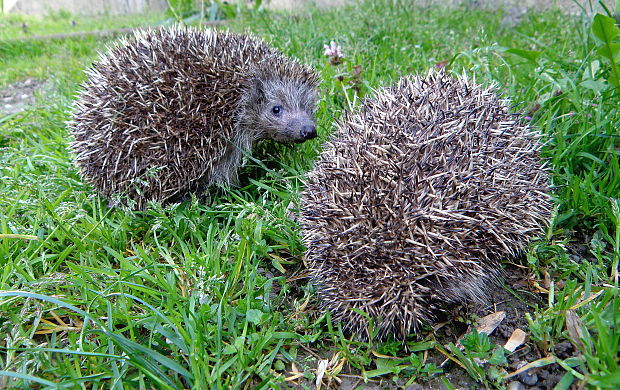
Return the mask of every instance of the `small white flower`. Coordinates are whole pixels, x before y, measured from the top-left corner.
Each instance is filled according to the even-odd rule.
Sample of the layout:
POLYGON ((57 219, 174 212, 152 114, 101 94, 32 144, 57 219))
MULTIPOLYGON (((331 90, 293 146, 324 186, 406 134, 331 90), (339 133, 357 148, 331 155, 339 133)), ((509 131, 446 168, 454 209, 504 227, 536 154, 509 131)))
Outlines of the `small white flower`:
POLYGON ((335 65, 341 62, 341 61, 344 56, 342 52, 342 49, 340 45, 338 45, 332 40, 329 45, 325 44, 324 47, 324 55, 330 57, 330 62, 334 65, 335 65))

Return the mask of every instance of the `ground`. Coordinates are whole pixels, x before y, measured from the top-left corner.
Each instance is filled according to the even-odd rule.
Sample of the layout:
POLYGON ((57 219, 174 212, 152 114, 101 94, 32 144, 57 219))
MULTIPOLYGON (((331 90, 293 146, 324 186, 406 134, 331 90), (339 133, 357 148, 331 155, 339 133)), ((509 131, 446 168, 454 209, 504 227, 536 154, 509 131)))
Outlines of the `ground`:
MULTIPOLYGON (((465 322, 474 318, 480 319, 503 313, 504 314, 489 338, 494 345, 505 345, 515 330, 528 328, 526 314, 533 315, 533 307, 544 305, 545 295, 533 286, 533 279, 526 266, 512 263, 504 265, 504 275, 502 286, 494 290, 494 294, 487 303, 468 307, 458 306, 446 317, 456 320, 442 322, 435 330, 438 342, 443 345, 455 342, 471 331, 474 326, 465 322)), ((434 349, 426 358, 428 363, 433 363, 445 369, 447 374, 435 378, 404 386, 405 381, 399 380, 395 382, 391 379, 371 380, 365 383, 359 371, 346 366, 339 377, 340 383, 332 381, 330 387, 341 390, 360 389, 376 390, 381 389, 442 390, 448 389, 440 378, 445 378, 457 389, 467 389, 474 388, 469 373, 434 349)), ((554 388, 564 374, 564 370, 556 363, 547 366, 534 368, 516 376, 507 384, 511 390, 522 389, 538 390, 554 388)), ((527 342, 508 357, 508 372, 514 372, 525 364, 547 356, 535 343, 527 342)), ((566 359, 579 353, 571 342, 565 341, 555 346, 557 356, 566 359)), ((332 351, 310 352, 306 354, 311 365, 317 364, 318 360, 324 359, 329 360, 334 356, 332 351)), ((310 387, 312 382, 306 380, 302 382, 310 387)), ((292 286, 297 285, 293 281, 292 286)), ((291 310, 290 307, 283 310, 291 310)))
POLYGON ((0 114, 12 114, 17 113, 36 102, 37 96, 45 96, 50 87, 43 81, 38 80, 31 78, 29 78, 10 85, 0 90, 0 114))
MULTIPOLYGON (((447 371, 447 375, 421 374, 409 389, 489 388, 532 389, 594 387, 612 389, 617 352, 603 348, 617 342, 617 266, 620 219, 613 207, 618 185, 617 152, 619 144, 614 142, 615 100, 604 100, 602 79, 588 79, 583 64, 594 74, 604 63, 593 43, 563 39, 583 25, 557 15, 539 19, 521 11, 535 3, 547 7, 550 2, 522 0, 497 14, 474 14, 486 20, 483 28, 457 13, 433 13, 421 8, 422 28, 409 30, 412 15, 387 7, 399 24, 386 23, 380 16, 384 10, 368 4, 359 14, 263 15, 228 24, 239 31, 248 28, 316 67, 324 74, 323 97, 318 113, 322 129, 326 129, 348 105, 353 91, 366 91, 401 74, 446 65, 457 51, 455 62, 485 79, 511 80, 503 85, 510 94, 518 95, 538 126, 559 136, 550 140, 549 157, 557 168, 557 224, 520 259, 505 261, 505 284, 488 304, 452 308, 449 321, 407 343, 417 354, 396 345, 355 343, 329 330, 303 272, 301 247, 293 220, 300 173, 309 170, 319 142, 255 154, 265 164, 246 167, 241 190, 221 191, 213 208, 194 203, 165 209, 155 208, 142 214, 110 209, 81 181, 66 151, 66 110, 86 68, 103 43, 51 43, 52 71, 38 69, 19 77, 2 75, 0 93, 0 232, 0 294, 28 291, 38 297, 0 296, 0 368, 72 385, 89 376, 104 375, 103 381, 122 380, 145 388, 162 386, 166 379, 178 387, 254 385, 275 372, 290 379, 290 388, 313 387, 320 362, 327 361, 323 389, 331 382, 333 388, 389 389, 404 386, 408 372, 433 363, 447 371), (482 363, 492 358, 475 356, 477 346, 458 355, 477 320, 502 311, 506 316, 488 337, 493 349, 504 345, 516 329, 524 330, 528 338, 503 364, 482 363), (515 372, 524 363, 540 362, 550 356, 561 362, 536 367, 498 384, 483 371, 515 372), (321 48, 333 38, 344 48, 346 62, 338 67, 327 64, 321 48), (86 321, 64 302, 92 312, 95 331, 76 332, 86 321), (393 363, 399 364, 385 374, 374 376, 365 383, 363 376, 393 363), (513 28, 519 31, 498 46, 498 36, 513 28), (160 360, 158 365, 143 357, 159 353, 173 361, 160 360), (347 359, 336 381, 328 370, 347 359), (78 76, 61 75, 65 61, 69 66, 78 76), (79 350, 94 354, 87 358, 66 351, 79 350), (584 329, 586 346, 573 333, 584 329), (194 382, 179 367, 190 369, 194 382), (445 350, 450 343, 456 344, 456 351, 445 350), (503 51, 514 48, 512 57, 503 51), (104 335, 107 328, 119 331, 104 335)), ((28 68, 28 51, 45 51, 45 43, 12 47, 13 69, 28 68)), ((575 10, 571 1, 556 1, 552 4, 575 10)), ((471 1, 470 6, 498 4, 492 1, 471 1)), ((0 388, 10 382, 0 374, 0 388)), ((77 29, 87 28, 80 19, 77 29)))

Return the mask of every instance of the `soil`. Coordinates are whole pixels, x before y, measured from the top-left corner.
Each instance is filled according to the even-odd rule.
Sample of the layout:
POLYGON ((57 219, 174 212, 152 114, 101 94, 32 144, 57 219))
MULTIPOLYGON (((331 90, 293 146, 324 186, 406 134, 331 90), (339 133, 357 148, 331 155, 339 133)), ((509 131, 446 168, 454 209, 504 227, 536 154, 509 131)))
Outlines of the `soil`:
MULTIPOLYGON (((449 314, 449 320, 435 334, 437 342, 444 346, 451 342, 456 344, 459 338, 470 331, 471 326, 462 321, 483 317, 503 310, 505 317, 488 338, 495 345, 504 345, 517 328, 529 334, 526 313, 533 315, 536 306, 541 307, 545 306, 545 296, 536 292, 532 278, 526 267, 513 264, 505 264, 504 284, 502 288, 497 288, 494 296, 490 297, 491 302, 485 305, 476 307, 454 307, 449 314)), ((358 389, 376 390, 381 389, 440 390, 447 389, 441 379, 447 380, 455 389, 473 389, 482 388, 461 367, 449 361, 436 350, 429 350, 426 361, 442 367, 444 373, 429 380, 422 380, 415 384, 405 387, 403 379, 394 383, 390 378, 364 383, 360 372, 346 364, 338 377, 342 382, 332 381, 328 388, 326 380, 322 388, 345 390, 358 389)), ((531 369, 508 380, 511 389, 532 390, 552 389, 566 372, 557 363, 547 366, 531 369)), ((525 343, 519 347, 511 354, 507 354, 508 365, 504 369, 509 373, 514 372, 523 365, 548 356, 539 346, 528 338, 525 343)), ((302 372, 306 370, 314 371, 321 359, 330 360, 335 352, 328 350, 312 350, 307 346, 303 346, 297 358, 296 368, 302 372)), ((563 341, 554 345, 553 354, 562 359, 577 355, 578 351, 570 341, 563 341)), ((292 302, 292 296, 302 299, 304 287, 308 282, 305 278, 294 278, 289 284, 291 288, 288 302, 292 302)), ((288 388, 293 389, 302 388, 302 384, 308 388, 315 388, 315 383, 301 378, 290 383, 288 388)), ((317 302, 311 302, 305 311, 315 317, 314 311, 319 311, 317 302)), ((290 377, 292 367, 287 365, 285 375, 290 377)), ((537 281, 540 285, 545 282, 537 281)))
POLYGON ((45 95, 49 87, 47 82, 31 78, 25 79, 10 85, 0 90, 0 116, 17 113, 22 111, 27 107, 35 103, 38 95, 45 95))

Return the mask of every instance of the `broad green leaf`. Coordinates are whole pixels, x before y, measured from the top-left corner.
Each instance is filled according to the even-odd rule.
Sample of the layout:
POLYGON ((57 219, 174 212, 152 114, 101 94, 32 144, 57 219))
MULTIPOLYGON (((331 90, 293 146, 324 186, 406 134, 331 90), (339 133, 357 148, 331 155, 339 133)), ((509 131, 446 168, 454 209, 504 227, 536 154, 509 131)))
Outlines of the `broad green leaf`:
POLYGON ((516 48, 512 48, 505 51, 508 53, 513 54, 514 54, 534 63, 536 63, 538 58, 542 53, 543 52, 531 50, 518 49, 516 48))
POLYGON ((425 341, 423 342, 419 342, 408 344, 408 348, 409 352, 417 352, 426 350, 430 349, 434 347, 436 343, 433 341, 425 341))
POLYGON ((263 312, 259 310, 255 309, 249 309, 246 313, 246 317, 247 321, 252 323, 258 326, 261 322, 262 316, 263 316, 263 312))
POLYGON ((612 42, 618 35, 620 30, 615 23, 615 19, 601 14, 597 14, 594 18, 592 27, 592 31, 595 37, 607 44, 612 42))
POLYGON ((500 347, 494 351, 489 359, 489 363, 495 365, 504 364, 508 361, 507 360, 505 356, 505 351, 504 349, 500 347))
POLYGON ((600 79, 595 80, 591 79, 587 79, 579 83, 579 86, 592 90, 599 93, 605 90, 608 86, 604 80, 600 79))
POLYGON ((281 371, 285 369, 285 365, 282 361, 278 359, 274 364, 274 369, 277 371, 281 371))
POLYGON ((401 372, 400 371, 407 366, 402 365, 400 366, 401 361, 397 359, 378 359, 374 362, 376 362, 377 369, 363 372, 363 376, 366 378, 371 378, 388 374, 401 372))
POLYGON ((614 19, 597 13, 594 18, 592 28, 593 35, 602 42, 602 44, 597 51, 599 55, 610 60, 611 70, 608 80, 612 86, 620 86, 620 68, 616 62, 616 60, 620 51, 620 43, 615 41, 619 34, 620 30, 616 25, 614 19))
POLYGON ((620 43, 612 43, 607 46, 601 46, 601 47, 597 49, 597 54, 614 61, 614 62, 618 62, 620 58, 620 43))

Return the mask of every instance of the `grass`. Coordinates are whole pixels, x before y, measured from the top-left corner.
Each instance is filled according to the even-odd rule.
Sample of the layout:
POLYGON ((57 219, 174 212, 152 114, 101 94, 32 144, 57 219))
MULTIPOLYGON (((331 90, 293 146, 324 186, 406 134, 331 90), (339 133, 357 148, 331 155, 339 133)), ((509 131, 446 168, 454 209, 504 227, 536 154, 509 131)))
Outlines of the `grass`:
MULTIPOLYGON (((481 82, 497 82, 518 110, 527 111, 546 137, 545 152, 554 170, 556 216, 546 236, 531 245, 524 257, 535 293, 546 300, 527 315, 528 346, 542 353, 531 365, 559 370, 558 388, 567 389, 571 384, 611 390, 619 385, 620 311, 618 268, 620 240, 619 91, 612 88, 611 63, 599 50, 606 44, 591 33, 592 17, 568 17, 558 12, 527 13, 515 28, 506 28, 504 14, 469 8, 421 8, 405 3, 376 1, 334 10, 312 9, 296 14, 241 9, 226 28, 252 32, 267 39, 284 52, 314 66, 323 76, 318 113, 319 139, 292 148, 270 144, 257 147, 254 160, 243 171, 245 185, 236 189, 214 189, 207 203, 192 201, 166 208, 156 205, 141 213, 109 208, 79 177, 67 151, 66 111, 88 65, 111 38, 23 41, 22 22, 36 35, 72 31, 71 15, 59 14, 44 20, 0 16, 0 86, 31 77, 51 81, 53 90, 21 114, 0 117, 0 371, 0 385, 12 388, 271 388, 284 387, 286 376, 309 388, 316 379, 317 360, 328 359, 324 383, 349 370, 363 381, 374 380, 402 384, 438 378, 451 387, 443 373, 461 370, 472 386, 506 387, 510 355, 483 334, 470 333, 459 349, 454 338, 446 340, 430 332, 421 340, 411 337, 405 350, 398 342, 364 343, 346 338, 328 316, 316 310, 313 287, 298 277, 303 250, 294 216, 303 178, 340 113, 375 88, 410 73, 423 73, 438 64, 474 75, 481 82), (345 63, 332 67, 323 55, 323 45, 332 39, 344 48, 345 63), (556 350, 569 341, 577 351, 567 358, 556 350), (455 364, 441 367, 438 350, 455 364), (480 359, 489 361, 481 371, 480 359)), ((163 14, 141 18, 77 20, 79 30, 159 24, 167 20, 163 14)))
POLYGON ((23 78, 30 77, 47 80, 58 80, 60 85, 73 85, 81 76, 82 68, 92 62, 98 50, 103 50, 103 43, 95 37, 86 37, 80 40, 66 39, 34 39, 38 36, 79 32, 106 30, 161 24, 168 21, 162 16, 157 14, 91 18, 82 17, 78 18, 66 12, 58 12, 43 18, 9 14, 0 16, 0 74, 0 86, 5 86, 10 83, 23 78))

